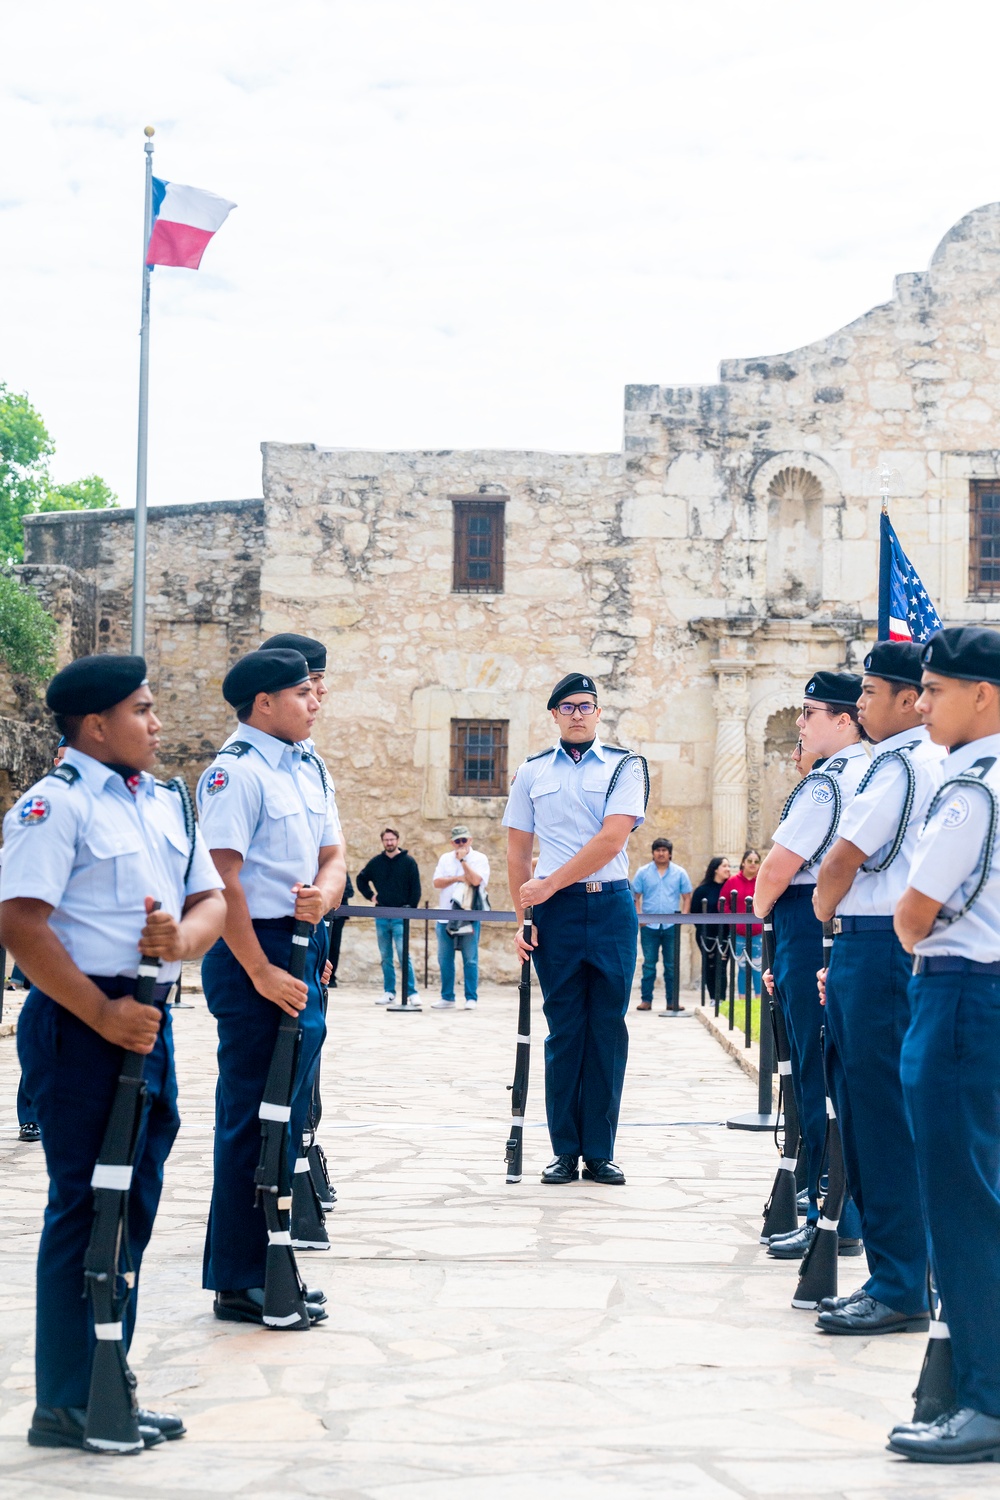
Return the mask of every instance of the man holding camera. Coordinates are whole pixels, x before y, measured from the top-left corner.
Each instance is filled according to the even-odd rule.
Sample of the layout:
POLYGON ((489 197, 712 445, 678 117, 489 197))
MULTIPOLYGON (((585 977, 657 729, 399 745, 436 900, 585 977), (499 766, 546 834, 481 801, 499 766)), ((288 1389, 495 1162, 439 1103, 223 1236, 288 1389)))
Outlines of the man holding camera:
POLYGON ((486 855, 473 849, 468 826, 458 825, 451 829, 452 850, 441 856, 434 873, 433 885, 441 894, 439 901, 442 908, 455 907, 456 921, 436 923, 442 997, 431 1008, 452 1010, 456 1009, 455 990, 456 950, 462 954, 465 1010, 475 1009, 478 1002, 478 963, 479 923, 463 920, 461 913, 483 903, 491 867, 486 855))

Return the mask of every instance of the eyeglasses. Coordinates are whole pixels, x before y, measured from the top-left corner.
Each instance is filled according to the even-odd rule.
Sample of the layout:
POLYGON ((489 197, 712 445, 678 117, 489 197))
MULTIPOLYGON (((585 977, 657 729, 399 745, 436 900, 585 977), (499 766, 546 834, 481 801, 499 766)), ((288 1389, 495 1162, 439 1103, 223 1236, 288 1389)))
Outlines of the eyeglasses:
POLYGON ((596 712, 597 705, 589 702, 579 703, 568 702, 563 702, 558 705, 558 712, 564 716, 571 716, 576 713, 586 717, 591 715, 596 712))
POLYGON ((810 706, 804 706, 801 712, 801 717, 807 720, 813 715, 819 713, 834 714, 838 714, 844 710, 836 710, 829 708, 812 705, 810 706))
POLYGON ((456 838, 452 840, 454 845, 464 845, 469 843, 469 838, 456 838))

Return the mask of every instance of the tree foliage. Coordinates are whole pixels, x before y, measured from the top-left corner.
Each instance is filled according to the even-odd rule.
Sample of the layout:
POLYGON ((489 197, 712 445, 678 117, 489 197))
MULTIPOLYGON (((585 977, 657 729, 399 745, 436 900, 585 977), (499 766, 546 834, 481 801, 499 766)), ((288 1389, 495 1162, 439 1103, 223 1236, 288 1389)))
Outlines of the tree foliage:
POLYGON ((13 672, 25 675, 38 683, 47 680, 54 670, 57 624, 32 591, 23 587, 15 576, 8 572, 0 572, 0 654, 13 672))
POLYGON ((19 561, 23 558, 23 516, 40 512, 103 508, 117 505, 117 498, 100 476, 92 475, 70 483, 55 485, 49 472, 48 461, 54 452, 54 445, 42 418, 24 393, 12 392, 0 381, 0 563, 19 561))

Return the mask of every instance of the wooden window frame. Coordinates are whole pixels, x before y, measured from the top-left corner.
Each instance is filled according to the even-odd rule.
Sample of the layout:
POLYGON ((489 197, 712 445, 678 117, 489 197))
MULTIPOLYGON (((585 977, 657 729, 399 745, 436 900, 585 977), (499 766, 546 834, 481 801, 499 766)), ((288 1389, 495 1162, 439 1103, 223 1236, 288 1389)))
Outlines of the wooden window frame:
POLYGON ((450 726, 449 792, 451 796, 484 798, 504 796, 507 792, 507 762, 509 738, 509 720, 451 719, 450 726), (481 777, 468 777, 469 733, 473 730, 480 734, 483 730, 491 730, 490 754, 493 760, 492 775, 485 787, 481 777))
POLYGON ((1000 598, 1000 479, 971 479, 970 484, 969 518, 969 595, 974 598, 1000 598), (987 494, 995 498, 995 503, 984 510, 983 499, 987 494), (989 531, 984 531, 983 522, 987 515, 993 524, 989 531), (994 576, 984 578, 986 569, 994 576), (984 541, 987 555, 984 559, 984 541))
POLYGON ((509 496, 450 495, 453 508, 453 576, 452 593, 502 593, 504 588, 505 542, 505 507, 509 496), (473 517, 490 517, 489 555, 476 559, 469 558, 468 520, 473 517), (489 571, 486 578, 470 577, 470 569, 484 563, 489 571))

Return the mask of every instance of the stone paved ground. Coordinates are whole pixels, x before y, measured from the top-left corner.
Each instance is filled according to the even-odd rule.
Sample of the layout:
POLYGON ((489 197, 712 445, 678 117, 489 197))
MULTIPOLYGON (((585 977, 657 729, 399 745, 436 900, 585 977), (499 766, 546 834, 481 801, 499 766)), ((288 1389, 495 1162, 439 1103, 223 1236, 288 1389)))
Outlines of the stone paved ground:
MULTIPOLYGON (((218 1324, 199 1285, 202 1236, 209 1191, 214 1068, 212 1024, 202 1005, 175 1015, 184 1126, 169 1165, 164 1201, 146 1266, 134 1363, 145 1403, 183 1412, 190 1437, 139 1457, 116 1460, 28 1449, 23 1437, 30 1417, 33 1258, 43 1200, 40 1150, 14 1143, 14 1042, 0 1039, 0 1252, 3 1256, 0 1493, 11 1500, 55 1500, 78 1495, 166 1500, 231 1494, 273 1500, 326 1495, 341 1500, 615 1500, 669 1495, 691 1500, 785 1500, 807 1494, 837 1500, 997 1493, 993 1468, 915 1470, 882 1450, 890 1421, 905 1417, 925 1341, 919 1336, 840 1341, 815 1334, 810 1316, 789 1308, 795 1272, 767 1261, 756 1237, 775 1156, 768 1140, 722 1129, 727 1113, 754 1108, 754 1086, 700 1025, 632 1014, 632 1052, 618 1153, 630 1179, 624 1189, 541 1187, 536 1174, 548 1157, 537 1065, 526 1136, 529 1173, 518 1188, 504 1185, 503 1151, 516 1010, 515 991, 490 988, 475 1014, 386 1015, 361 988, 333 992, 324 1139, 341 1196, 330 1222, 334 1252, 303 1257, 309 1281, 327 1289, 331 1317, 308 1337, 218 1324)), ((848 1286, 859 1280, 858 1261, 848 1261, 848 1286)))

